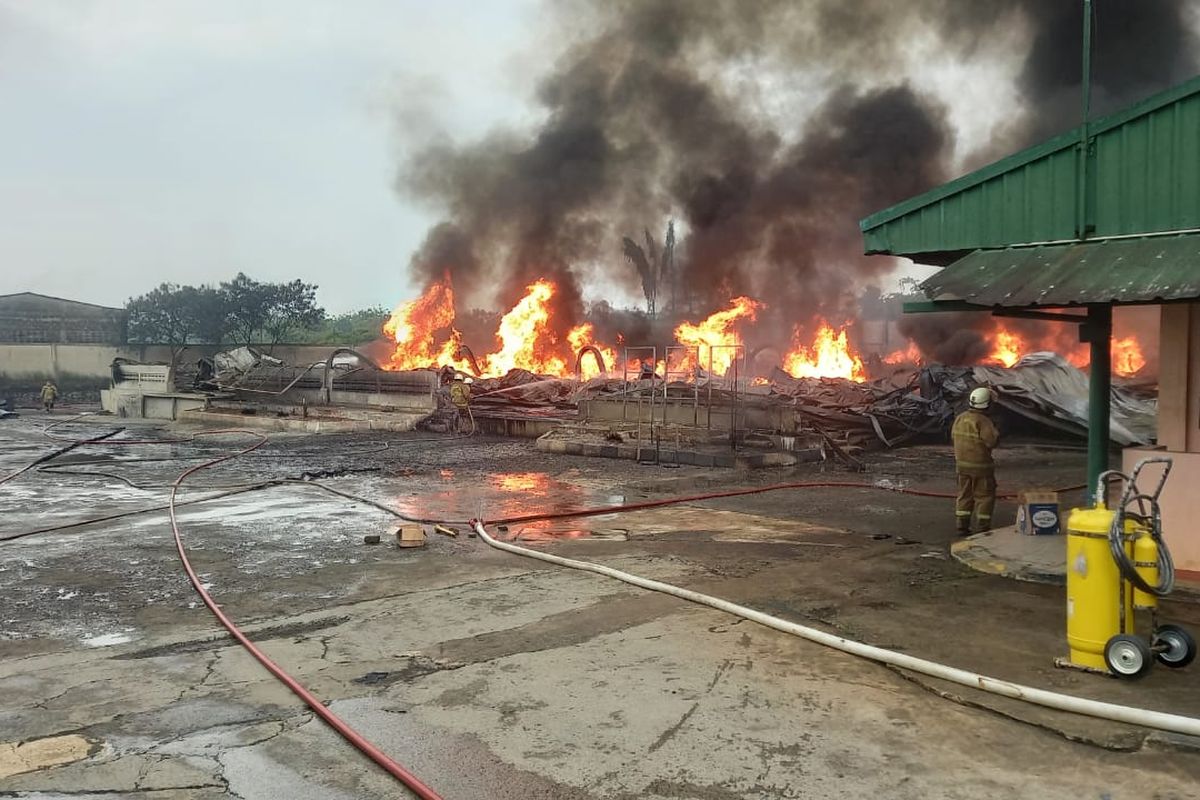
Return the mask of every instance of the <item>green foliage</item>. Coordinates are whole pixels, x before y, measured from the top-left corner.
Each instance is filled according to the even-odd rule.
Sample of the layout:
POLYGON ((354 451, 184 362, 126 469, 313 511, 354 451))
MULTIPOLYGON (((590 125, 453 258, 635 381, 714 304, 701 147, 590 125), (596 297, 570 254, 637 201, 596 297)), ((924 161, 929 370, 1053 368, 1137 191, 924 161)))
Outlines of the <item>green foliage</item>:
POLYGON ((223 334, 224 312, 218 291, 208 286, 196 287, 165 283, 153 290, 127 302, 129 340, 134 342, 163 343, 170 345, 174 361, 187 344, 198 342, 218 342, 223 334))
POLYGON ((195 287, 164 283, 150 292, 128 301, 129 339, 135 342, 170 344, 175 359, 187 344, 203 343, 217 344, 228 343, 248 345, 258 342, 274 345, 288 338, 318 328, 325 320, 325 311, 315 303, 317 286, 297 279, 286 283, 262 283, 240 272, 235 278, 215 288, 208 286, 195 287))
POLYGON ((248 345, 260 340, 273 346, 292 334, 315 327, 325 318, 324 310, 316 305, 316 284, 308 284, 296 279, 288 283, 261 283, 240 272, 233 280, 221 284, 220 290, 224 297, 227 324, 237 343, 248 345))
POLYGON ((390 315, 386 308, 376 307, 327 317, 317 326, 291 337, 290 341, 297 343, 341 345, 353 346, 373 341, 381 336, 383 325, 390 315))
POLYGON ((288 337, 289 333, 313 329, 325 320, 325 310, 316 304, 316 285, 303 283, 299 278, 287 283, 266 284, 267 304, 261 329, 269 339, 272 346, 288 337))

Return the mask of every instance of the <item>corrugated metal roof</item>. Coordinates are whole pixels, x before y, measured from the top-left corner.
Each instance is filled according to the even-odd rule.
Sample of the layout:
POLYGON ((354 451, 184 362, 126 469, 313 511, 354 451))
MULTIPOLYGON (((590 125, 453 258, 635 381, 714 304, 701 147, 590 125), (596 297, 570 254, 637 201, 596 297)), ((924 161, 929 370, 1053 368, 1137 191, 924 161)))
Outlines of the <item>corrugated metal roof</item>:
MULTIPOLYGON (((928 263, 945 263, 968 250, 1078 239, 1077 199, 1080 186, 1080 132, 1077 128, 861 220, 866 252, 914 256, 928 263)), ((1199 76, 1088 125, 1087 180, 1084 216, 1089 239, 1200 229, 1200 81, 1199 76)))
POLYGON ((960 300, 978 305, 1009 307, 1048 306, 1058 307, 1092 303, 1139 303, 1200 298, 1200 233, 1165 237, 1147 237, 974 251, 923 282, 920 288, 933 300, 960 300))

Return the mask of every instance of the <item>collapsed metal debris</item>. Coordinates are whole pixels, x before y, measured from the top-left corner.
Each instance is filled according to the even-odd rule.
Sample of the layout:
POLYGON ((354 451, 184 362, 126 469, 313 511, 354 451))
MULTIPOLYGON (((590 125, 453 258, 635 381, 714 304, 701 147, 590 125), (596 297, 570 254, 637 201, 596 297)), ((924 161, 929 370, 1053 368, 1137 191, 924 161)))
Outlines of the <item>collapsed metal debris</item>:
MULTIPOLYGON (((477 419, 537 421, 548 424, 588 422, 637 430, 637 439, 654 438, 654 426, 690 427, 718 433, 734 441, 756 434, 782 435, 817 434, 839 453, 942 439, 972 388, 986 384, 996 390, 1002 427, 1035 435, 1086 437, 1088 395, 1086 374, 1053 353, 1034 353, 1009 368, 987 366, 894 368, 889 375, 864 382, 835 378, 795 378, 778 368, 766 379, 719 378, 701 370, 693 374, 651 372, 585 380, 545 376, 516 368, 500 378, 472 378, 471 405, 477 419)), ((457 372, 452 368, 395 371, 382 369, 366 355, 346 348, 333 349, 324 361, 294 366, 249 348, 239 348, 202 361, 192 385, 211 403, 273 408, 276 414, 329 414, 331 409, 401 409, 420 414, 420 428, 444 429, 449 418, 447 388, 457 372)), ((1117 382, 1112 389, 1112 440, 1119 445, 1147 444, 1155 438, 1156 399, 1117 382)), ((113 366, 127 391, 143 371, 128 362, 113 366)))

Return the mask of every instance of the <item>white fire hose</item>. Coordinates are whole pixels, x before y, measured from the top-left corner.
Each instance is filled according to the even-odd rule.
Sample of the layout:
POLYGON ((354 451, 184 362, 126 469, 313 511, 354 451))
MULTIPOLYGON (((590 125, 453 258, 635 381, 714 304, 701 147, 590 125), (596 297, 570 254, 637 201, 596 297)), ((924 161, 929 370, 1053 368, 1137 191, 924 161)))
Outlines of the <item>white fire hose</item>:
POLYGON ((593 563, 566 558, 496 540, 487 533, 480 521, 476 520, 471 523, 479 537, 492 547, 519 555, 566 567, 595 573, 649 590, 668 594, 722 611, 780 631, 866 659, 999 695, 1062 711, 1193 736, 1200 736, 1200 719, 1082 698, 1014 683, 870 645, 775 617, 729 601, 593 563))

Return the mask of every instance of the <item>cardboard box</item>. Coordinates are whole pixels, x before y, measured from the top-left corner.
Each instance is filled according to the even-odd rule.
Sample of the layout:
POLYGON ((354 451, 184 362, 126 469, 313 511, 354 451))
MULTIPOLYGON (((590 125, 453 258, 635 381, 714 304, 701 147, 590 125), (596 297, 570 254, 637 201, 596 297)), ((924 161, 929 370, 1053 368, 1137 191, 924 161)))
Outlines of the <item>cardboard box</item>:
POLYGON ((420 525, 410 524, 406 524, 398 527, 396 531, 396 537, 398 542, 398 546, 403 548, 424 546, 426 542, 426 535, 423 529, 420 525))
POLYGON ((1019 496, 1016 526, 1018 534, 1027 535, 1047 535, 1061 533, 1061 514, 1057 492, 1044 490, 1022 492, 1019 496))

